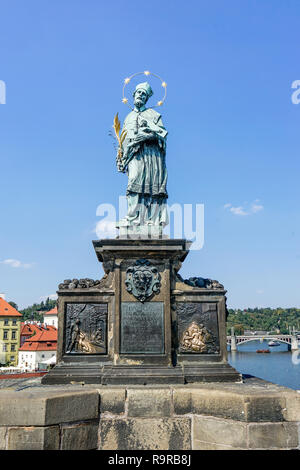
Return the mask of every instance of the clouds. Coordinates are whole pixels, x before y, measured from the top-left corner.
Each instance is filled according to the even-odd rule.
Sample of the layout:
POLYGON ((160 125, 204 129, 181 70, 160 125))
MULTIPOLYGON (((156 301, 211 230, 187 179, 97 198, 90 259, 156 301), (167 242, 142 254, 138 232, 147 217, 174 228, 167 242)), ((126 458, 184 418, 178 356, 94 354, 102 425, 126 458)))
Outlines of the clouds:
POLYGON ((255 213, 260 211, 263 210, 263 205, 261 205, 253 203, 251 207, 252 213, 255 213))
POLYGON ((34 265, 34 263, 24 263, 18 260, 14 259, 5 259, 7 260, 0 261, 0 264, 3 264, 9 266, 13 268, 18 268, 29 269, 33 267, 34 265))
POLYGON ((117 235, 116 222, 107 220, 103 219, 105 220, 102 220, 97 223, 94 231, 99 239, 104 238, 115 238, 117 235))
POLYGON ((244 206, 239 206, 235 207, 230 203, 225 204, 224 207, 225 210, 229 210, 232 214, 239 216, 245 216, 255 214, 259 212, 264 209, 263 205, 259 204, 259 200, 257 198, 253 203, 249 204, 245 203, 246 207, 244 206))

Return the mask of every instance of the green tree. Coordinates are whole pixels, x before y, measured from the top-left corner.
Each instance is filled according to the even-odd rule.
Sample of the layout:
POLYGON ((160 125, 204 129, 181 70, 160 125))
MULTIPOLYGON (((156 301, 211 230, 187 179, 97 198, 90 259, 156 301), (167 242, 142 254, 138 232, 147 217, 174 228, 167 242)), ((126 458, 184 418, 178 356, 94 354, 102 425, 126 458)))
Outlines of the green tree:
POLYGON ((18 311, 18 306, 15 302, 11 301, 7 303, 11 304, 10 305, 18 311))
POLYGON ((42 301, 41 303, 36 304, 36 303, 23 309, 19 311, 22 315, 23 322, 24 321, 28 320, 31 321, 43 321, 43 317, 45 312, 50 310, 56 306, 56 302, 55 300, 47 299, 46 304, 42 301))

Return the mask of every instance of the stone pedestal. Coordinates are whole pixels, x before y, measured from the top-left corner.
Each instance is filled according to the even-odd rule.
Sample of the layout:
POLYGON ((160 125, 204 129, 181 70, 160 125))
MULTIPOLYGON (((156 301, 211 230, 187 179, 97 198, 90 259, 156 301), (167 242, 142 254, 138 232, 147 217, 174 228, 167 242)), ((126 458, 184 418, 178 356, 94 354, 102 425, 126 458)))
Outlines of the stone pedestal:
POLYGON ((184 282, 178 272, 189 251, 190 242, 180 239, 121 239, 93 241, 97 258, 103 265, 105 274, 101 281, 81 280, 66 281, 59 286, 58 297, 58 363, 43 379, 43 383, 50 384, 77 382, 109 384, 179 384, 195 382, 241 381, 241 377, 227 362, 226 329, 226 300, 224 287, 216 281, 196 277, 184 282))

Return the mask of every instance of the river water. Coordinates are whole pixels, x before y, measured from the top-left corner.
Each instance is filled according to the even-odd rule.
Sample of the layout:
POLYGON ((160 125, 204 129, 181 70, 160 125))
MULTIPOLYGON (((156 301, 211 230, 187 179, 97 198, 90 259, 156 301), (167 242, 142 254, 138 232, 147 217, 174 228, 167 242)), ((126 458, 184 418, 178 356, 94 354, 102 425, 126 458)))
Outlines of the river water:
POLYGON ((239 345, 236 352, 228 352, 228 361, 235 369, 244 374, 249 374, 277 384, 291 388, 296 390, 300 390, 300 350, 294 354, 287 349, 287 345, 283 344, 275 347, 269 347, 267 341, 255 341, 239 345), (259 349, 269 349, 271 354, 261 354, 255 352, 259 349))

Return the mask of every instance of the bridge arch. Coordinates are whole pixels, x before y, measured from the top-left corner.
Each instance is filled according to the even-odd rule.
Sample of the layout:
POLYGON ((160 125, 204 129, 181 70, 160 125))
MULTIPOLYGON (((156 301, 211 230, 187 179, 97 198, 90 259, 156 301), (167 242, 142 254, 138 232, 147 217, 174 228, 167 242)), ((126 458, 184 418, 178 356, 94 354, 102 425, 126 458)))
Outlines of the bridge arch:
MULTIPOLYGON (((252 335, 254 336, 235 336, 235 341, 236 347, 242 344, 250 342, 263 340, 264 341, 275 341, 279 342, 288 346, 291 346, 292 342, 292 336, 290 335, 268 336, 258 336, 252 335)), ((227 345, 231 347, 231 336, 227 336, 227 345)))

